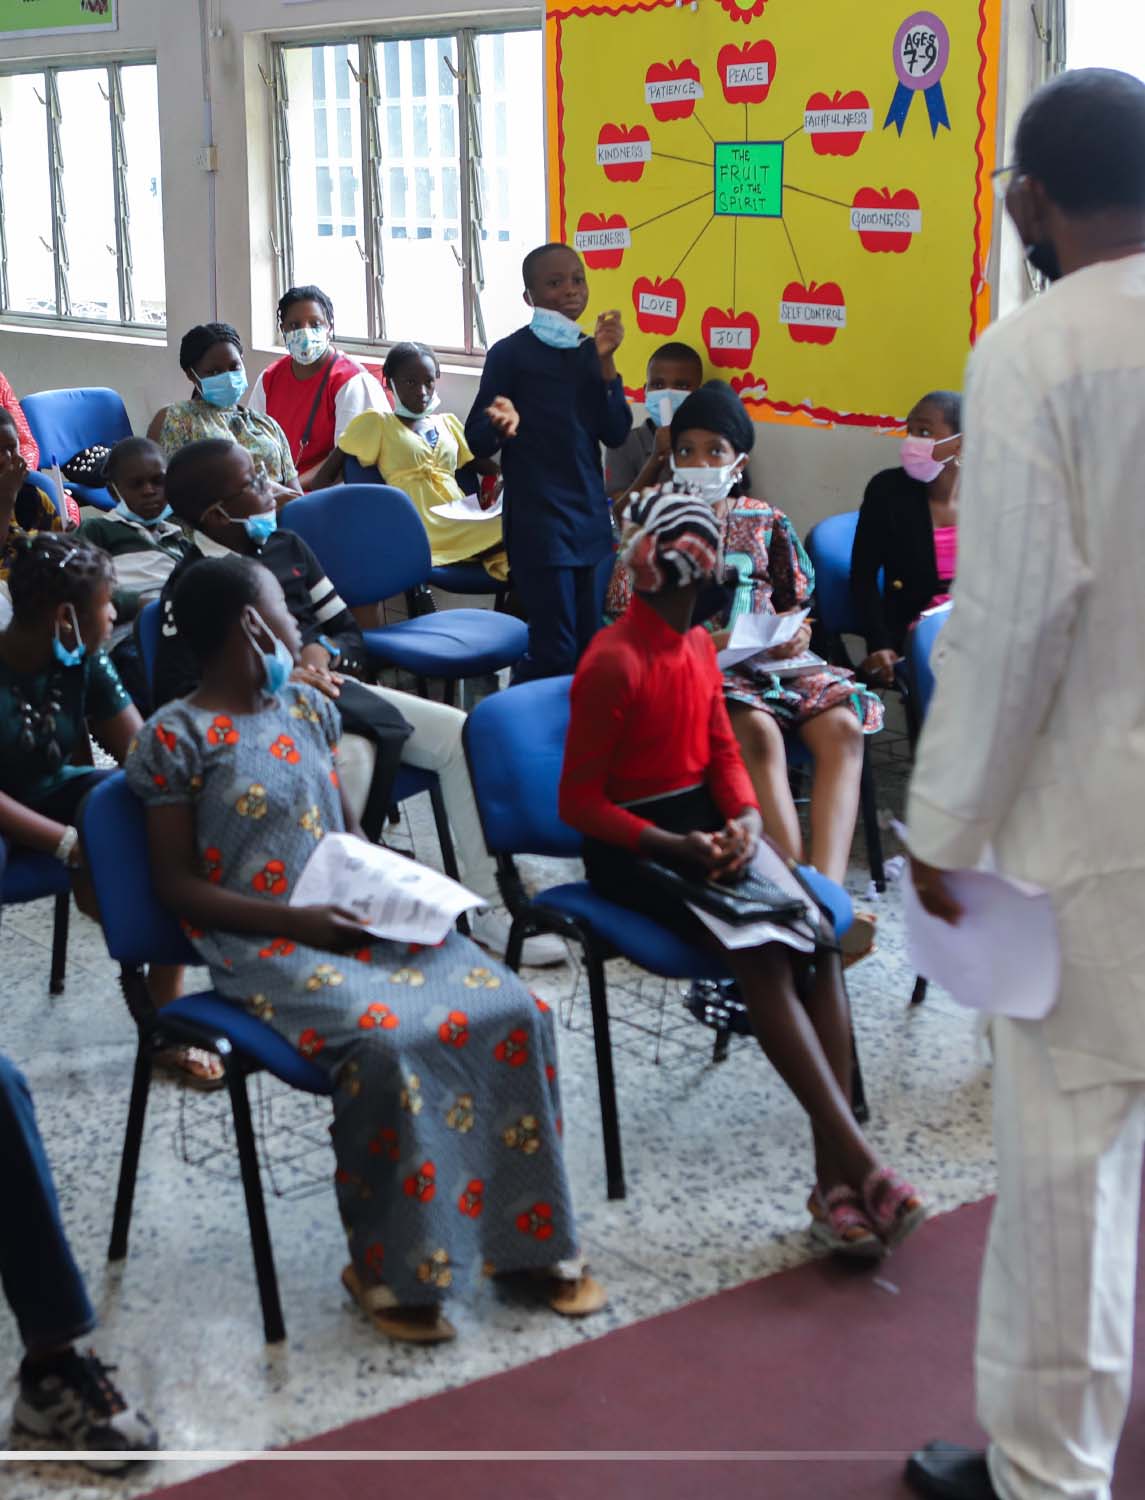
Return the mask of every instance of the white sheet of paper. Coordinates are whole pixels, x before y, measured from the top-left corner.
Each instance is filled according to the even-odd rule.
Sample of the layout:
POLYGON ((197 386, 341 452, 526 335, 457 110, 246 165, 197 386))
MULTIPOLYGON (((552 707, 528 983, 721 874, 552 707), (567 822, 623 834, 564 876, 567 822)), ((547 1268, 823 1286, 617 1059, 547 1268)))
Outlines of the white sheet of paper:
POLYGON ((435 945, 445 938, 461 912, 486 903, 484 899, 444 875, 385 848, 344 833, 324 835, 310 857, 292 893, 290 905, 336 905, 361 918, 365 933, 381 938, 435 945))
MULTIPOLYGON (((729 923, 689 902, 687 906, 712 933, 724 947, 732 951, 760 946, 769 942, 779 942, 800 952, 811 953, 815 947, 813 939, 781 925, 763 921, 740 924, 729 923)), ((813 906, 807 894, 782 859, 768 844, 761 841, 751 867, 774 882, 792 896, 813 906)))
POLYGON ((489 509, 482 509, 476 496, 464 495, 460 499, 429 507, 432 512, 447 519, 471 522, 498 519, 502 513, 502 498, 499 494, 494 504, 489 509))
POLYGON ((948 872, 947 880, 950 890, 963 909, 961 921, 954 927, 926 913, 908 873, 903 885, 908 951, 917 972, 945 988, 961 1004, 973 1010, 1025 1020, 1043 1019, 1055 1006, 1060 989, 1061 961, 1055 916, 1047 892, 985 870, 948 872))
POLYGON ((809 609, 789 614, 780 615, 769 612, 754 613, 742 615, 736 619, 727 647, 718 654, 717 661, 722 670, 786 644, 794 638, 808 616, 809 609))

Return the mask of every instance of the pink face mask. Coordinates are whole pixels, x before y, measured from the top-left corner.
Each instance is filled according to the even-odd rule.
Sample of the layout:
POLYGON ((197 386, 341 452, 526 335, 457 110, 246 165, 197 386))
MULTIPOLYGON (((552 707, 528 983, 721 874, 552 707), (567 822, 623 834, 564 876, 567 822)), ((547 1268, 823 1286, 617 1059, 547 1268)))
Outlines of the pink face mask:
POLYGON ((901 465, 908 475, 912 478, 928 484, 934 481, 948 464, 954 460, 954 455, 941 461, 934 457, 934 450, 939 443, 946 444, 954 441, 961 434, 955 434, 951 438, 940 440, 911 437, 904 439, 901 448, 901 465))

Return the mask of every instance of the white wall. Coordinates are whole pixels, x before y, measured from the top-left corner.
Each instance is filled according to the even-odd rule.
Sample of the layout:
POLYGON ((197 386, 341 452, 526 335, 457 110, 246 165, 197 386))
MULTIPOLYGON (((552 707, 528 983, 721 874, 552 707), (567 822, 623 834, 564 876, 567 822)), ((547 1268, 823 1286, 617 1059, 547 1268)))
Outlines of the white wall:
MULTIPOLYGON (((157 407, 188 392, 177 361, 178 339, 188 327, 217 316, 235 324, 250 344, 248 367, 253 375, 273 357, 273 269, 269 221, 271 144, 269 99, 257 68, 268 59, 267 38, 291 31, 384 23, 420 25, 437 18, 512 16, 540 20, 540 7, 525 0, 499 0, 494 8, 474 0, 318 0, 288 6, 281 0, 119 0, 120 31, 76 38, 32 39, 0 44, 0 66, 12 60, 148 53, 158 58, 168 329, 167 342, 0 326, 0 365, 20 394, 63 385, 107 384, 122 392, 136 429, 141 431, 157 407), (204 141, 201 13, 223 36, 206 40, 219 162, 216 180, 217 248, 212 258, 208 228, 209 180, 193 159, 204 141)), ((768 497, 789 511, 802 531, 822 515, 857 505, 867 476, 895 460, 893 441, 864 431, 785 428, 770 424, 760 427, 754 468, 768 497)), ((1035 42, 1026 3, 1011 3, 1004 70, 1008 88, 1006 123, 1011 126, 1030 85, 1035 42)), ((476 385, 473 372, 450 369, 441 388, 446 408, 466 413, 476 385)))

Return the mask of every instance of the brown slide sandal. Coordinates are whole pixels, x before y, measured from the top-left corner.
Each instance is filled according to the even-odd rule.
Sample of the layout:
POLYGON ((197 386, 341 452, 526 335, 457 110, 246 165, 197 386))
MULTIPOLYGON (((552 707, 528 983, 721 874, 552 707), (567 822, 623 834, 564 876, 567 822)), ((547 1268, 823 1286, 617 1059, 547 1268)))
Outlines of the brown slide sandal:
POLYGON ((565 1280, 550 1275, 546 1276, 549 1293, 548 1299, 550 1308, 563 1317, 574 1318, 586 1317, 603 1309, 608 1303, 608 1295, 603 1285, 587 1273, 587 1268, 576 1280, 565 1280))
POLYGON ((383 1287, 364 1287, 352 1263, 343 1270, 341 1280, 348 1293, 369 1318, 377 1331, 394 1340, 421 1345, 431 1345, 453 1341, 457 1336, 456 1330, 435 1305, 402 1308, 394 1305, 392 1295, 383 1287))

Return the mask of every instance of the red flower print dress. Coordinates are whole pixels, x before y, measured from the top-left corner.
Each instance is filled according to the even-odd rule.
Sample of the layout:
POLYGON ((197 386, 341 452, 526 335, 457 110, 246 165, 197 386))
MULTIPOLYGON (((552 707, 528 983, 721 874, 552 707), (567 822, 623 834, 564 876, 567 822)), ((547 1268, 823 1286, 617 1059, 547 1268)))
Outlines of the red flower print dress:
MULTIPOLYGON (((336 1192, 355 1266, 366 1285, 382 1285, 403 1305, 434 1302, 464 1287, 487 1264, 501 1270, 545 1268, 576 1255, 577 1239, 561 1147, 553 1016, 541 1010, 517 978, 456 932, 432 950, 380 940, 344 956, 326 953, 266 934, 191 933, 219 993, 257 1015, 333 1079, 336 1192), (535 1147, 522 1150, 522 1120, 535 1147)), ((341 726, 331 701, 306 687, 294 685, 259 713, 225 719, 181 701, 167 705, 145 725, 126 764, 127 780, 141 800, 152 805, 187 803, 193 806, 202 873, 218 887, 274 903, 285 903, 319 838, 344 827, 331 759, 341 726)))

